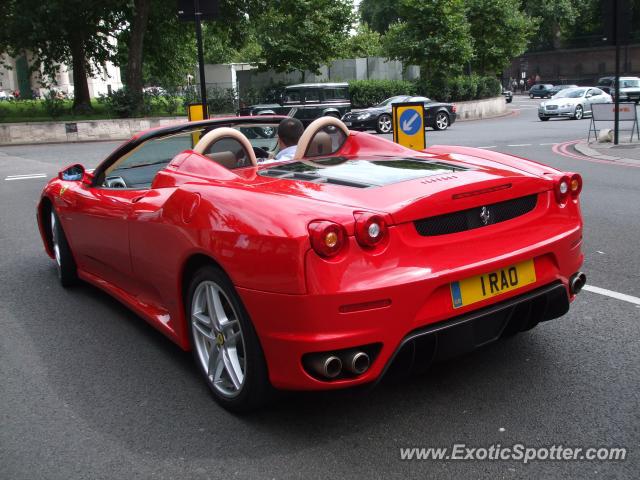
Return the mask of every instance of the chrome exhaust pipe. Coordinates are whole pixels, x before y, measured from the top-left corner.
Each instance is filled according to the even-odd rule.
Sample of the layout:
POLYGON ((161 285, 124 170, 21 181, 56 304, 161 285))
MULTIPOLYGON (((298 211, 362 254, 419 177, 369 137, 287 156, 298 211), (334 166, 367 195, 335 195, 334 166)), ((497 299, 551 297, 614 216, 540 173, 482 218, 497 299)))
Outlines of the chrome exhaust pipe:
POLYGON ((356 375, 360 375, 367 371, 370 365, 370 359, 367 353, 360 351, 354 350, 356 351, 349 351, 342 355, 342 362, 346 370, 351 373, 356 375))
POLYGON ((342 362, 339 357, 332 355, 328 355, 317 355, 309 359, 307 363, 309 368, 318 375, 330 379, 337 377, 342 372, 342 362))
POLYGON ((586 284, 587 279, 585 274, 582 272, 578 272, 571 277, 570 284, 570 289, 572 294, 577 295, 582 289, 586 284))

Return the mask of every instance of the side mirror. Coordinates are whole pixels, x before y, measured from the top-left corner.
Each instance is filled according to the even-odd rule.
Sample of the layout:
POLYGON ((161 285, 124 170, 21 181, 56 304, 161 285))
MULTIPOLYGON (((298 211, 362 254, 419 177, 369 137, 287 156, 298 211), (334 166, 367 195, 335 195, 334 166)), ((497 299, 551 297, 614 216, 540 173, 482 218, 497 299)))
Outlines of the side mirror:
POLYGON ((585 97, 586 98, 591 98, 593 95, 591 93, 587 93, 585 97))
POLYGON ((61 180, 70 181, 81 181, 85 175, 85 171, 84 167, 80 164, 74 164, 67 167, 59 172, 58 176, 61 180))
POLYGON ((82 177, 82 184, 85 186, 89 187, 92 185, 94 177, 93 173, 89 173, 85 171, 82 177))

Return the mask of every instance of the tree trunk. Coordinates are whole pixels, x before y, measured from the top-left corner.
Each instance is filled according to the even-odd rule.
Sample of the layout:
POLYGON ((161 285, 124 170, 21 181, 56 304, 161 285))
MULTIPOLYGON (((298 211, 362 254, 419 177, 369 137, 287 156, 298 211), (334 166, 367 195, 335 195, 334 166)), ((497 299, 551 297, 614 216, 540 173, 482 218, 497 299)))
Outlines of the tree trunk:
POLYGON ((147 27, 150 9, 151 0, 135 0, 134 7, 134 14, 131 26, 131 30, 126 73, 126 85, 134 105, 134 113, 141 112, 143 99, 142 92, 142 69, 143 49, 144 35, 147 27))
POLYGON ((74 90, 73 113, 80 114, 90 113, 92 109, 88 85, 84 41, 82 38, 72 38, 71 41, 72 65, 74 90))

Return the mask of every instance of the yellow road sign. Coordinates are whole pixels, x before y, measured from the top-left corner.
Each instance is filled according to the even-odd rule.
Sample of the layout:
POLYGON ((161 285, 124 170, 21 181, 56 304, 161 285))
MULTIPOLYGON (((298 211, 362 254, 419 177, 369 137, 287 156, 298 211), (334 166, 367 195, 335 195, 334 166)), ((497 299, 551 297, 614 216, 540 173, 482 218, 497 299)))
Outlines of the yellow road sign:
POLYGON ((407 103, 396 103, 392 104, 393 114, 393 138, 394 142, 409 148, 417 150, 421 150, 426 148, 426 142, 424 116, 425 118, 424 104, 420 102, 409 102, 407 103))
POLYGON ((188 121, 197 121, 206 119, 203 112, 202 104, 198 103, 199 104, 188 104, 188 121))

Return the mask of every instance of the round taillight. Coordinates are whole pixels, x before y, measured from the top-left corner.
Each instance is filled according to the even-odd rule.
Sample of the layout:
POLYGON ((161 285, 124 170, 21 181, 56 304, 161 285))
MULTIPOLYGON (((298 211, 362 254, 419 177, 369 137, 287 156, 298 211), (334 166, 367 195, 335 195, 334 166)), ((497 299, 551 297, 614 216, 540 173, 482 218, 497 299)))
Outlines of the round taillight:
POLYGON ((582 179, 581 175, 580 175, 576 173, 571 176, 570 183, 570 191, 571 195, 575 197, 575 196, 579 195, 582 189, 583 182, 582 179))
POLYGON ((571 180, 569 176, 563 175, 555 180, 555 193, 557 202, 561 204, 565 203, 569 193, 571 180))
POLYGON ((347 236, 344 227, 334 222, 323 220, 311 222, 308 227, 310 238, 310 242, 313 249, 318 255, 324 258, 330 258, 336 256, 346 244, 346 240, 347 236))
POLYGON ((356 239, 360 245, 366 248, 373 248, 382 242, 385 238, 387 234, 387 226, 383 217, 379 215, 367 212, 356 212, 354 215, 356 221, 355 228, 355 233, 356 239))

